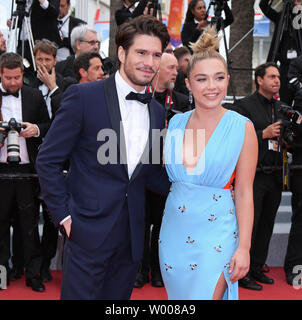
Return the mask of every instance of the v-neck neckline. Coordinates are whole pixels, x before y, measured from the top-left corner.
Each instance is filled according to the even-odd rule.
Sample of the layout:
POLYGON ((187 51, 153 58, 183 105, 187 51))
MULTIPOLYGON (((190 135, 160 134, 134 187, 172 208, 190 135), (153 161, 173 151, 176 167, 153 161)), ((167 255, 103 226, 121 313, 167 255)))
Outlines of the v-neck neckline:
POLYGON ((200 162, 203 157, 205 153, 205 151, 212 139, 219 126, 220 126, 223 121, 222 121, 225 117, 226 114, 229 113, 229 110, 226 110, 218 122, 203 150, 196 164, 192 170, 188 171, 183 162, 183 149, 185 133, 187 125, 194 111, 194 109, 186 120, 184 124, 184 128, 182 137, 181 154, 181 164, 185 172, 190 175, 194 174, 194 172, 199 166, 200 162))

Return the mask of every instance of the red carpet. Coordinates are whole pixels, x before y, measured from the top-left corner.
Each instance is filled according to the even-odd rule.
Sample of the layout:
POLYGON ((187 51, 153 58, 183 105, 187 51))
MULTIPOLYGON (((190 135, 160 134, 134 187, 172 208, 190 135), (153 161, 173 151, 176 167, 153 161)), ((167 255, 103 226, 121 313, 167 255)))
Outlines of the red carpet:
MULTIPOLYGON (((302 300, 302 288, 298 290, 290 286, 286 283, 284 273, 282 268, 276 267, 278 268, 272 268, 268 275, 275 280, 275 285, 263 285, 263 290, 259 292, 240 288, 239 291, 240 300, 302 300)), ((25 286, 24 276, 22 279, 12 282, 6 290, 0 290, 0 300, 59 300, 60 295, 61 271, 53 271, 52 273, 54 280, 48 283, 45 283, 46 291, 42 293, 37 293, 31 290, 31 288, 25 286)), ((164 288, 153 288, 150 284, 146 284, 142 289, 134 289, 131 300, 167 300, 167 295, 164 288)))

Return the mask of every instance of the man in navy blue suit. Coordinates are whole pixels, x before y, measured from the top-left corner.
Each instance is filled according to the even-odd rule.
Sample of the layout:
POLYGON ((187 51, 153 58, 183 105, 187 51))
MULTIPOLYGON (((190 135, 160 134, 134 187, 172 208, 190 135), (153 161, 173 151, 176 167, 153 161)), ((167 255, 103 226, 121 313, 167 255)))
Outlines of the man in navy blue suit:
POLYGON ((122 25, 116 35, 117 55, 120 66, 118 71, 107 80, 70 86, 66 91, 60 107, 39 152, 37 166, 43 197, 49 209, 55 224, 63 226, 67 236, 64 251, 61 299, 129 299, 143 251, 144 237, 144 192, 146 188, 165 194, 169 192, 169 181, 160 160, 162 155, 154 156, 160 148, 153 132, 160 132, 165 126, 165 111, 145 90, 158 70, 162 53, 169 42, 169 37, 166 27, 152 16, 141 16, 122 25), (62 173, 62 166, 68 158, 71 163, 66 179, 62 173))

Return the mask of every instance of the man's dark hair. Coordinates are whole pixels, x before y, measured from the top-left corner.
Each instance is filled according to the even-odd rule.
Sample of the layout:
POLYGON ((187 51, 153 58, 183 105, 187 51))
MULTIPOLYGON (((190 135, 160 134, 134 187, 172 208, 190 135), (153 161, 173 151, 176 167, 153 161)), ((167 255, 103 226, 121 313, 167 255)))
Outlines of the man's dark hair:
POLYGON ((255 70, 255 83, 257 91, 259 88, 258 80, 257 79, 259 75, 262 79, 264 77, 266 73, 266 69, 270 67, 275 67, 279 72, 280 74, 280 70, 278 66, 275 62, 266 62, 266 63, 259 65, 255 70))
POLYGON ((174 54, 177 59, 178 60, 182 58, 184 56, 188 54, 191 55, 191 53, 189 49, 185 46, 181 46, 183 47, 178 47, 174 50, 174 54))
POLYGON ((22 57, 19 54, 10 52, 6 52, 8 53, 3 53, 0 57, 0 71, 3 72, 4 68, 10 69, 10 70, 18 68, 21 68, 22 72, 24 69, 22 57))
POLYGON ((84 52, 79 55, 79 56, 75 58, 73 65, 73 66, 77 81, 80 81, 81 77, 80 73, 79 72, 80 68, 82 68, 87 71, 89 69, 90 65, 90 60, 94 58, 99 58, 101 62, 102 61, 101 57, 99 53, 94 51, 87 51, 89 52, 84 52))
POLYGON ((40 51, 46 54, 52 55, 55 59, 56 58, 57 52, 57 47, 55 43, 50 41, 46 39, 42 39, 44 40, 37 40, 35 41, 35 45, 33 49, 34 56, 36 56, 37 52, 40 51))
MULTIPOLYGON (((157 37, 160 39, 162 46, 162 53, 170 41, 170 37, 165 25, 154 17, 150 16, 142 15, 123 24, 118 28, 115 39, 116 43, 117 51, 120 46, 127 52, 134 42, 135 36, 140 35, 148 35, 157 37)), ((118 60, 118 67, 120 66, 120 62, 118 60)))

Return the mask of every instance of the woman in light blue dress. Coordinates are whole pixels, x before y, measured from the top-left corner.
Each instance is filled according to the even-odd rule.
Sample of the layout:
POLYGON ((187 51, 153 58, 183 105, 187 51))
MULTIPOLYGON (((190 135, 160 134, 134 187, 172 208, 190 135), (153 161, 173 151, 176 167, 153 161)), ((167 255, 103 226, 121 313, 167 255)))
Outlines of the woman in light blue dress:
POLYGON ((183 300, 188 299, 238 299, 238 282, 249 270, 249 253, 253 220, 253 181, 256 168, 258 148, 256 135, 252 123, 242 116, 221 106, 221 102, 226 94, 229 78, 225 61, 217 51, 219 40, 214 29, 209 26, 198 42, 192 46, 194 53, 189 64, 187 85, 195 99, 195 110, 174 116, 170 121, 165 143, 165 166, 172 184, 164 212, 159 241, 159 254, 161 271, 169 299, 183 300), (235 206, 230 191, 230 185, 235 176, 235 206))

